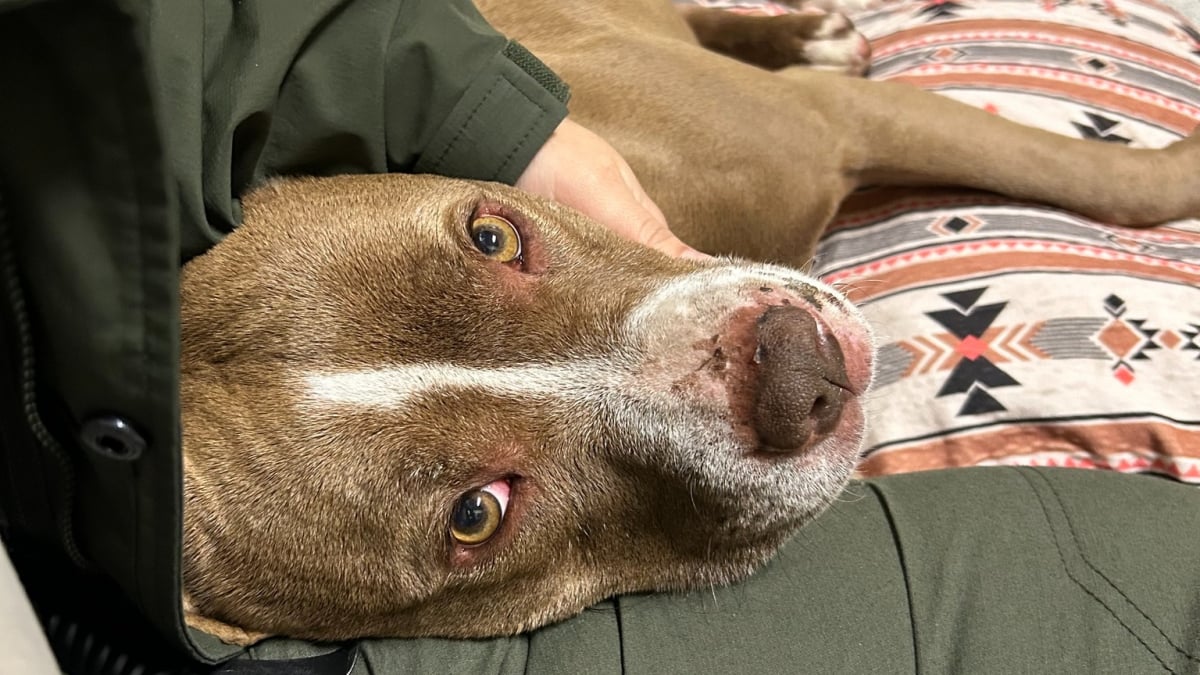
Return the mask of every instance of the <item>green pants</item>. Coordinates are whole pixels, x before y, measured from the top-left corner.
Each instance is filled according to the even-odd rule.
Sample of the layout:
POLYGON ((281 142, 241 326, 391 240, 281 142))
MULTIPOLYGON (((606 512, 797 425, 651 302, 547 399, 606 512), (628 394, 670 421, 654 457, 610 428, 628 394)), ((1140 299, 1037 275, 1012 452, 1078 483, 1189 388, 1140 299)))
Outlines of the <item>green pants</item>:
MULTIPOLYGON (((988 468, 910 474, 854 484, 826 514, 803 529, 768 566, 743 583, 681 595, 623 596, 596 606, 575 618, 527 635, 483 641, 417 640, 374 640, 361 643, 354 673, 1005 673, 1200 673, 1200 490, 1164 480, 1087 471, 988 468)), ((269 641, 253 649, 250 656, 271 659, 304 656, 327 650, 290 641, 269 641)))

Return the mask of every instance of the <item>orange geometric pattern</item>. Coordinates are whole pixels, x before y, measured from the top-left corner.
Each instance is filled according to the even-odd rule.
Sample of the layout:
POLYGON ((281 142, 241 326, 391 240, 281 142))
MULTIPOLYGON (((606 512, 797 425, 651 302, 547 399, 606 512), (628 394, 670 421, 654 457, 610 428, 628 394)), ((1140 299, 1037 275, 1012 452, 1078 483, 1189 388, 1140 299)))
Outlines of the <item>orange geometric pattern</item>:
POLYGON ((959 358, 976 359, 983 356, 994 363, 1027 362, 1048 359, 1049 355, 1035 345, 1034 341, 1044 326, 1043 321, 988 328, 981 337, 969 336, 961 340, 949 332, 941 332, 928 337, 919 336, 894 343, 913 357, 902 378, 952 369, 959 358))
POLYGON ((1134 348, 1142 344, 1144 338, 1121 319, 1113 319, 1100 332, 1096 337, 1097 341, 1103 346, 1116 358, 1120 360, 1130 357, 1134 352, 1134 348))

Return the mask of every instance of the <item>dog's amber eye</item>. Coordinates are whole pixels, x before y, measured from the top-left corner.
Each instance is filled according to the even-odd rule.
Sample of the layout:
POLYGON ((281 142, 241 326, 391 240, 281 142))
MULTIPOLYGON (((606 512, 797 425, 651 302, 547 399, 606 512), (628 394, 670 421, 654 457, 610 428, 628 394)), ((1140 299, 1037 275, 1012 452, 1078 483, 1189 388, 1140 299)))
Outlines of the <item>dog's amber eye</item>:
POLYGON ((503 218, 493 215, 484 215, 476 218, 471 222, 470 233, 473 244, 479 251, 490 258, 506 263, 519 260, 522 255, 522 245, 520 236, 513 224, 503 218))
POLYGON ((494 535, 502 523, 507 506, 509 486, 507 481, 501 480, 492 483, 482 488, 469 492, 458 500, 451 515, 450 532, 453 538, 460 544, 471 545, 483 543, 494 535))

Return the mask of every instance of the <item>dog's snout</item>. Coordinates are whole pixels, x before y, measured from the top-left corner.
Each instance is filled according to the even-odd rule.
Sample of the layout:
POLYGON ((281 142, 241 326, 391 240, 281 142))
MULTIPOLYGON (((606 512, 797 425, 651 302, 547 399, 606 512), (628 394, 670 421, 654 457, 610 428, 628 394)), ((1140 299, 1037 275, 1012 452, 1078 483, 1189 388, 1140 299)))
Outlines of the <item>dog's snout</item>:
POLYGON ((850 394, 843 353, 835 337, 823 323, 806 310, 795 306, 778 306, 768 309, 759 319, 756 326, 757 347, 754 358, 758 368, 758 380, 753 412, 753 423, 764 452, 789 453, 804 449, 822 436, 835 430, 841 417, 844 403, 850 394))

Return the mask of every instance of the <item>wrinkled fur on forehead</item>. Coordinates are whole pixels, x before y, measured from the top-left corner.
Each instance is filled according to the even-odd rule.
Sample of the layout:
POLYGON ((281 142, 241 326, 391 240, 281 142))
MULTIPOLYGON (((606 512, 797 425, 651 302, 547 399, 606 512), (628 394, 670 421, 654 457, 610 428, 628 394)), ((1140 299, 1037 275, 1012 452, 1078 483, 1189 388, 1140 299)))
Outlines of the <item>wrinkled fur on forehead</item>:
POLYGON ((183 300, 190 322, 207 328, 184 335, 184 363, 237 359, 250 349, 256 361, 266 356, 293 362, 319 362, 329 368, 377 363, 384 352, 401 363, 414 354, 425 360, 488 364, 537 360, 548 351, 610 344, 612 336, 591 318, 606 313, 595 305, 608 302, 617 313, 644 289, 644 281, 622 288, 619 279, 645 279, 647 270, 679 271, 681 263, 626 241, 568 209, 505 186, 432 177, 387 175, 322 179, 317 190, 311 180, 276 181, 246 198, 244 208, 249 233, 240 230, 229 236, 235 245, 218 247, 185 268, 183 300), (478 207, 510 215, 521 229, 529 263, 545 271, 536 284, 478 255, 468 239, 469 220, 478 207), (489 336, 493 348, 476 353, 464 352, 454 338, 467 332, 489 336), (445 197, 435 200, 416 198, 436 190, 445 197), (596 278, 610 280, 604 289, 595 289, 596 278))

